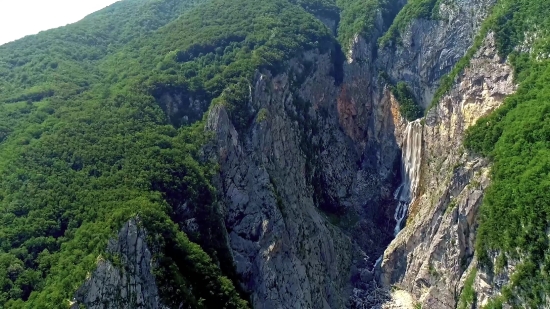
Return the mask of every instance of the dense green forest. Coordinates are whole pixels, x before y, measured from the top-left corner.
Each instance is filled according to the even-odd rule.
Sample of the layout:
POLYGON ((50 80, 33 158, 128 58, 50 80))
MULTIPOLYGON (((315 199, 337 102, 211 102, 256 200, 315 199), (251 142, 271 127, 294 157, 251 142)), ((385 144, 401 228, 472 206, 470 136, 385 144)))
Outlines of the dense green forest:
POLYGON ((503 106, 492 114, 479 120, 467 133, 466 146, 475 151, 491 158, 494 163, 491 176, 493 182, 485 195, 477 240, 476 251, 482 265, 498 273, 510 262, 518 263, 509 286, 504 289, 503 296, 489 304, 487 308, 502 308, 502 301, 509 301, 517 307, 539 308, 546 303, 545 296, 550 294, 550 252, 548 230, 550 226, 550 35, 550 7, 544 0, 501 0, 495 8, 492 16, 485 27, 496 33, 499 52, 510 61, 514 68, 516 81, 519 85, 517 93, 507 98, 503 106), (529 42, 530 51, 526 52, 521 47, 525 42, 529 42))

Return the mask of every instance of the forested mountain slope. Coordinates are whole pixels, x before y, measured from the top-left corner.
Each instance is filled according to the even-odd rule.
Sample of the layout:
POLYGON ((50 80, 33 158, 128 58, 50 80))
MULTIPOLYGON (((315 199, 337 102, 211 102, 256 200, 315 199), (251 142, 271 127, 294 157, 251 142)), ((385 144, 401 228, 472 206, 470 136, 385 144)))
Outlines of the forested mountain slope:
POLYGON ((207 140, 200 121, 211 100, 217 98, 216 104, 226 104, 237 126, 246 126, 254 116, 240 106, 248 94, 248 85, 256 69, 284 70, 282 62, 306 49, 318 48, 324 51, 338 46, 325 26, 299 6, 286 1, 209 1, 193 9, 201 1, 139 1, 125 0, 92 15, 73 25, 41 33, 0 47, 0 75, 2 132, 1 193, 2 202, 0 306, 7 308, 47 308, 68 306, 73 294, 100 259, 118 260, 105 254, 108 239, 114 236, 125 221, 135 217, 147 229, 158 269, 155 273, 161 286, 160 293, 168 306, 183 303, 193 307, 217 307, 221 302, 230 307, 246 307, 230 281, 222 275, 219 266, 235 280, 232 263, 228 259, 225 244, 219 237, 219 219, 213 209, 216 199, 210 180, 215 169, 213 164, 198 162, 200 148, 207 140), (179 222, 176 208, 185 201, 199 214, 199 227, 192 239, 203 244, 203 249, 190 242, 174 222, 179 222), (179 113, 163 103, 160 96, 174 91, 201 103, 188 107, 179 113))
POLYGON ((550 191, 550 108, 549 104, 550 6, 541 0, 408 0, 122 0, 73 24, 0 46, 0 308, 344 308, 374 307, 390 300, 390 285, 405 289, 428 308, 472 306, 544 308, 550 285, 547 274, 550 191), (416 271, 412 250, 433 241, 427 232, 417 239, 414 231, 433 230, 455 213, 469 219, 468 231, 475 240, 475 249, 453 244, 441 252, 462 251, 450 294, 439 292, 440 275, 451 269, 431 256, 428 269, 416 271), (408 224, 380 258, 401 227, 394 213, 398 203, 396 193, 409 175, 399 168, 405 163, 411 124, 415 126, 421 132, 418 199, 408 207, 408 224), (468 187, 484 198, 478 215, 462 215, 462 203, 451 192, 468 187), (481 88, 486 92, 472 100, 481 107, 467 115, 457 97, 481 88), (492 161, 491 174, 481 186, 470 174, 488 168, 492 161), (491 294, 479 289, 480 274, 504 280, 486 280, 493 287, 491 294), (487 73, 485 60, 503 71, 512 66, 513 76, 487 73), (448 126, 460 132, 444 142, 437 130, 448 126), (441 186, 438 176, 448 169, 451 179, 441 186), (447 305, 432 305, 439 294, 447 305), (433 192, 425 188, 436 182, 433 192))

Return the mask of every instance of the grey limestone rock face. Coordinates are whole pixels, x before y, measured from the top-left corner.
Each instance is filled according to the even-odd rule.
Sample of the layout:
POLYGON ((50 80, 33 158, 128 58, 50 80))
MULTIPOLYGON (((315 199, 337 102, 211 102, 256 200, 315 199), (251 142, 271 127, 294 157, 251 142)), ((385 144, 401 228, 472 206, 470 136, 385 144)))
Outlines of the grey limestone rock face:
POLYGON ((204 113, 208 108, 208 101, 200 97, 193 97, 180 91, 171 89, 163 91, 158 94, 155 94, 156 99, 160 107, 162 108, 170 122, 177 127, 191 124, 200 119, 204 113))
POLYGON ((207 129, 215 133, 214 144, 209 147, 212 157, 220 164, 220 173, 215 182, 223 204, 225 224, 237 271, 242 279, 243 287, 252 293, 252 302, 255 308, 343 308, 349 305, 350 294, 358 295, 367 290, 373 279, 372 266, 392 236, 391 220, 394 204, 390 193, 395 172, 393 168, 400 153, 392 133, 381 132, 387 129, 386 120, 393 121, 390 109, 378 104, 371 91, 368 71, 352 68, 350 63, 343 70, 354 73, 355 77, 348 75, 340 85, 336 83, 331 55, 311 51, 289 62, 289 72, 273 76, 268 72, 258 72, 254 82, 250 87, 250 108, 257 113, 256 119, 245 132, 238 132, 231 122, 227 110, 222 106, 214 106, 209 113, 207 129))
MULTIPOLYGON (((242 278, 243 287, 252 292, 252 302, 255 308, 342 308, 346 301, 351 259, 351 240, 338 229, 330 224, 315 207, 312 188, 308 183, 306 171, 307 159, 300 145, 309 144, 304 138, 320 139, 319 135, 304 132, 297 117, 302 117, 296 109, 303 108, 293 95, 291 88, 292 78, 285 74, 274 76, 258 73, 251 92, 251 106, 257 111, 263 110, 264 117, 258 117, 248 132, 237 132, 229 119, 227 112, 223 106, 215 106, 209 114, 207 128, 215 133, 215 155, 221 167, 217 185, 223 198, 225 223, 237 270, 242 278)), ((334 168, 350 165, 349 161, 354 155, 340 132, 327 132, 341 147, 341 156, 333 162, 334 168)), ((334 85, 320 78, 313 85, 327 89, 323 94, 306 86, 299 90, 306 95, 326 96, 326 102, 334 97, 334 85)), ((342 181, 332 190, 345 197, 348 187, 354 182, 353 172, 343 169, 343 173, 330 175, 342 181)), ((315 118, 316 108, 322 108, 323 98, 316 100, 317 106, 309 106, 305 116, 315 118)), ((328 59, 327 55, 309 54, 320 67, 328 59)), ((321 130, 331 129, 331 125, 324 128, 320 124, 321 130)), ((300 64, 295 62, 296 69, 300 71, 300 64)), ((325 156, 331 156, 331 150, 327 150, 325 156)), ((314 121, 303 117, 301 121, 314 121)))
POLYGON ((146 232, 138 226, 136 219, 131 219, 121 229, 117 238, 109 240, 106 252, 119 262, 116 266, 110 261, 100 256, 97 260, 97 267, 75 294, 71 308, 79 308, 79 304, 83 304, 88 309, 115 309, 124 308, 161 309, 166 308, 160 302, 158 290, 152 270, 153 266, 152 254, 146 243, 146 232))
POLYGON ((465 54, 472 44, 483 21, 496 0, 444 0, 439 3, 438 19, 416 19, 409 24, 399 38, 400 43, 395 43, 378 51, 380 65, 391 78, 397 81, 405 81, 413 90, 419 103, 424 107, 429 106, 442 76, 448 73, 465 54))

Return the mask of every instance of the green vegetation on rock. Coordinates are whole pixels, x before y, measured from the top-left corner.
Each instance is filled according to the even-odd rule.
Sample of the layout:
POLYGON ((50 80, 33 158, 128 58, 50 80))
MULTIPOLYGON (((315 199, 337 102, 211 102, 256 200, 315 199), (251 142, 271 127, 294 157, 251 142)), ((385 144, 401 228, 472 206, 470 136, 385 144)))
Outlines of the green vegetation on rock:
MULTIPOLYGON (((544 295, 550 294, 550 280, 548 276, 550 251, 548 232, 550 225, 550 89, 548 85, 550 81, 550 35, 546 29, 550 29, 550 8, 545 1, 501 0, 495 8, 493 17, 490 21, 489 29, 495 32, 500 54, 508 58, 514 68, 516 81, 520 84, 517 92, 506 99, 502 107, 490 115, 479 120, 476 125, 467 131, 466 145, 469 149, 490 157, 494 163, 491 176, 492 183, 485 195, 477 237, 476 252, 483 267, 493 268, 493 255, 502 255, 497 264, 513 261, 517 263, 505 301, 535 309, 545 304, 544 295), (528 42, 529 49, 522 48, 524 42, 528 42)), ((502 299, 492 303, 491 308, 499 308, 502 299)))
MULTIPOLYGON (((338 39, 344 50, 347 53, 356 35, 370 37, 375 27, 379 14, 385 22, 391 22, 401 8, 398 1, 388 0, 290 0, 300 5, 320 19, 329 19, 335 21, 338 26, 336 30, 338 39)), ((409 11, 415 11, 416 8, 413 9, 409 11)), ((418 5, 413 4, 414 8, 418 5)))
POLYGON ((409 121, 413 121, 422 117, 423 113, 422 109, 416 102, 414 95, 405 82, 398 82, 396 86, 389 86, 392 93, 398 102, 399 106, 400 114, 404 117, 409 121))
POLYGON ((377 10, 381 8, 381 2, 386 2, 383 0, 336 0, 338 6, 342 8, 341 19, 338 30, 338 37, 341 43, 345 47, 349 47, 355 35, 368 35, 374 26, 377 10))
POLYGON ((382 37, 380 37, 378 42, 381 47, 388 45, 391 42, 399 43, 399 36, 414 19, 435 19, 438 15, 439 5, 442 0, 409 0, 403 8, 398 13, 390 27, 382 37))
POLYGON ((468 275, 464 283, 464 286, 461 293, 459 298, 459 302, 457 308, 460 309, 465 309, 475 307, 477 301, 476 292, 474 288, 474 282, 476 277, 477 271, 476 269, 472 269, 468 275))

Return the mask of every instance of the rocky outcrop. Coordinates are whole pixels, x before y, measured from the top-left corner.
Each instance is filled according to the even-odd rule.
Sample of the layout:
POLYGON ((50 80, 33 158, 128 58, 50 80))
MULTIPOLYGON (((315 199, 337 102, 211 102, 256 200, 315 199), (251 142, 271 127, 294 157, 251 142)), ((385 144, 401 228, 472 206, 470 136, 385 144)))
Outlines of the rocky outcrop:
POLYGON ((427 19, 415 19, 408 25, 399 38, 397 42, 378 51, 380 68, 386 72, 393 81, 406 81, 415 94, 420 104, 425 108, 431 103, 433 96, 439 85, 439 80, 452 69, 457 62, 461 59, 472 44, 482 23, 496 0, 468 0, 464 1, 448 0, 438 1, 439 6, 437 18, 427 19))
MULTIPOLYGON (((251 302, 255 308, 343 308, 349 305, 350 296, 354 295, 354 301, 361 302, 373 284, 372 266, 393 237, 393 212, 395 204, 391 193, 395 176, 394 166, 398 164, 399 152, 390 124, 385 122, 388 113, 373 114, 380 106, 372 87, 371 64, 355 62, 336 67, 333 54, 309 51, 287 63, 288 71, 275 75, 268 71, 258 72, 250 86, 249 110, 257 115, 253 122, 238 131, 224 105, 212 106, 208 114, 206 129, 214 133, 213 142, 204 148, 205 157, 216 161, 221 169, 213 181, 218 190, 225 234, 242 287, 251 294, 251 302), (345 75, 344 82, 337 75, 345 75)), ((127 282, 140 282, 142 274, 133 272, 130 277, 106 260, 100 260, 96 271, 77 294, 78 303, 97 304, 102 299, 116 307, 121 295, 128 295, 127 282), (104 286, 110 288, 110 293, 96 291, 104 286)), ((169 116, 177 114, 181 105, 186 112, 187 99, 176 92, 162 92, 158 97, 169 116)), ((181 224, 188 230, 198 230, 192 213, 181 224)), ((140 267, 136 256, 127 256, 132 270, 140 267)))
MULTIPOLYGON (((480 117, 489 113, 498 107, 506 96, 515 91, 512 68, 498 56, 493 35, 489 34, 481 48, 472 59, 469 67, 460 75, 452 89, 426 117, 423 133, 423 161, 419 196, 411 206, 407 226, 397 237, 385 252, 381 268, 381 280, 388 286, 392 285, 409 293, 426 308, 455 308, 457 304, 469 268, 473 260, 477 214, 482 200, 484 190, 489 184, 489 165, 485 160, 467 153, 462 146, 465 130, 480 117)), ((484 281, 491 281, 485 274, 484 281)), ((478 287, 483 285, 478 279, 478 287)))
POLYGON ((96 263, 97 267, 75 294, 71 308, 77 309, 81 303, 88 309, 113 309, 126 308, 159 309, 166 308, 160 302, 158 290, 152 270, 154 265, 151 252, 146 243, 146 232, 138 224, 137 219, 131 219, 121 229, 117 238, 109 241, 106 252, 108 257, 99 256, 96 263))
POLYGON ((188 125, 193 123, 201 119, 204 113, 208 108, 209 101, 200 96, 193 97, 184 91, 173 89, 158 89, 154 92, 154 96, 169 120, 171 124, 177 127, 188 125))

